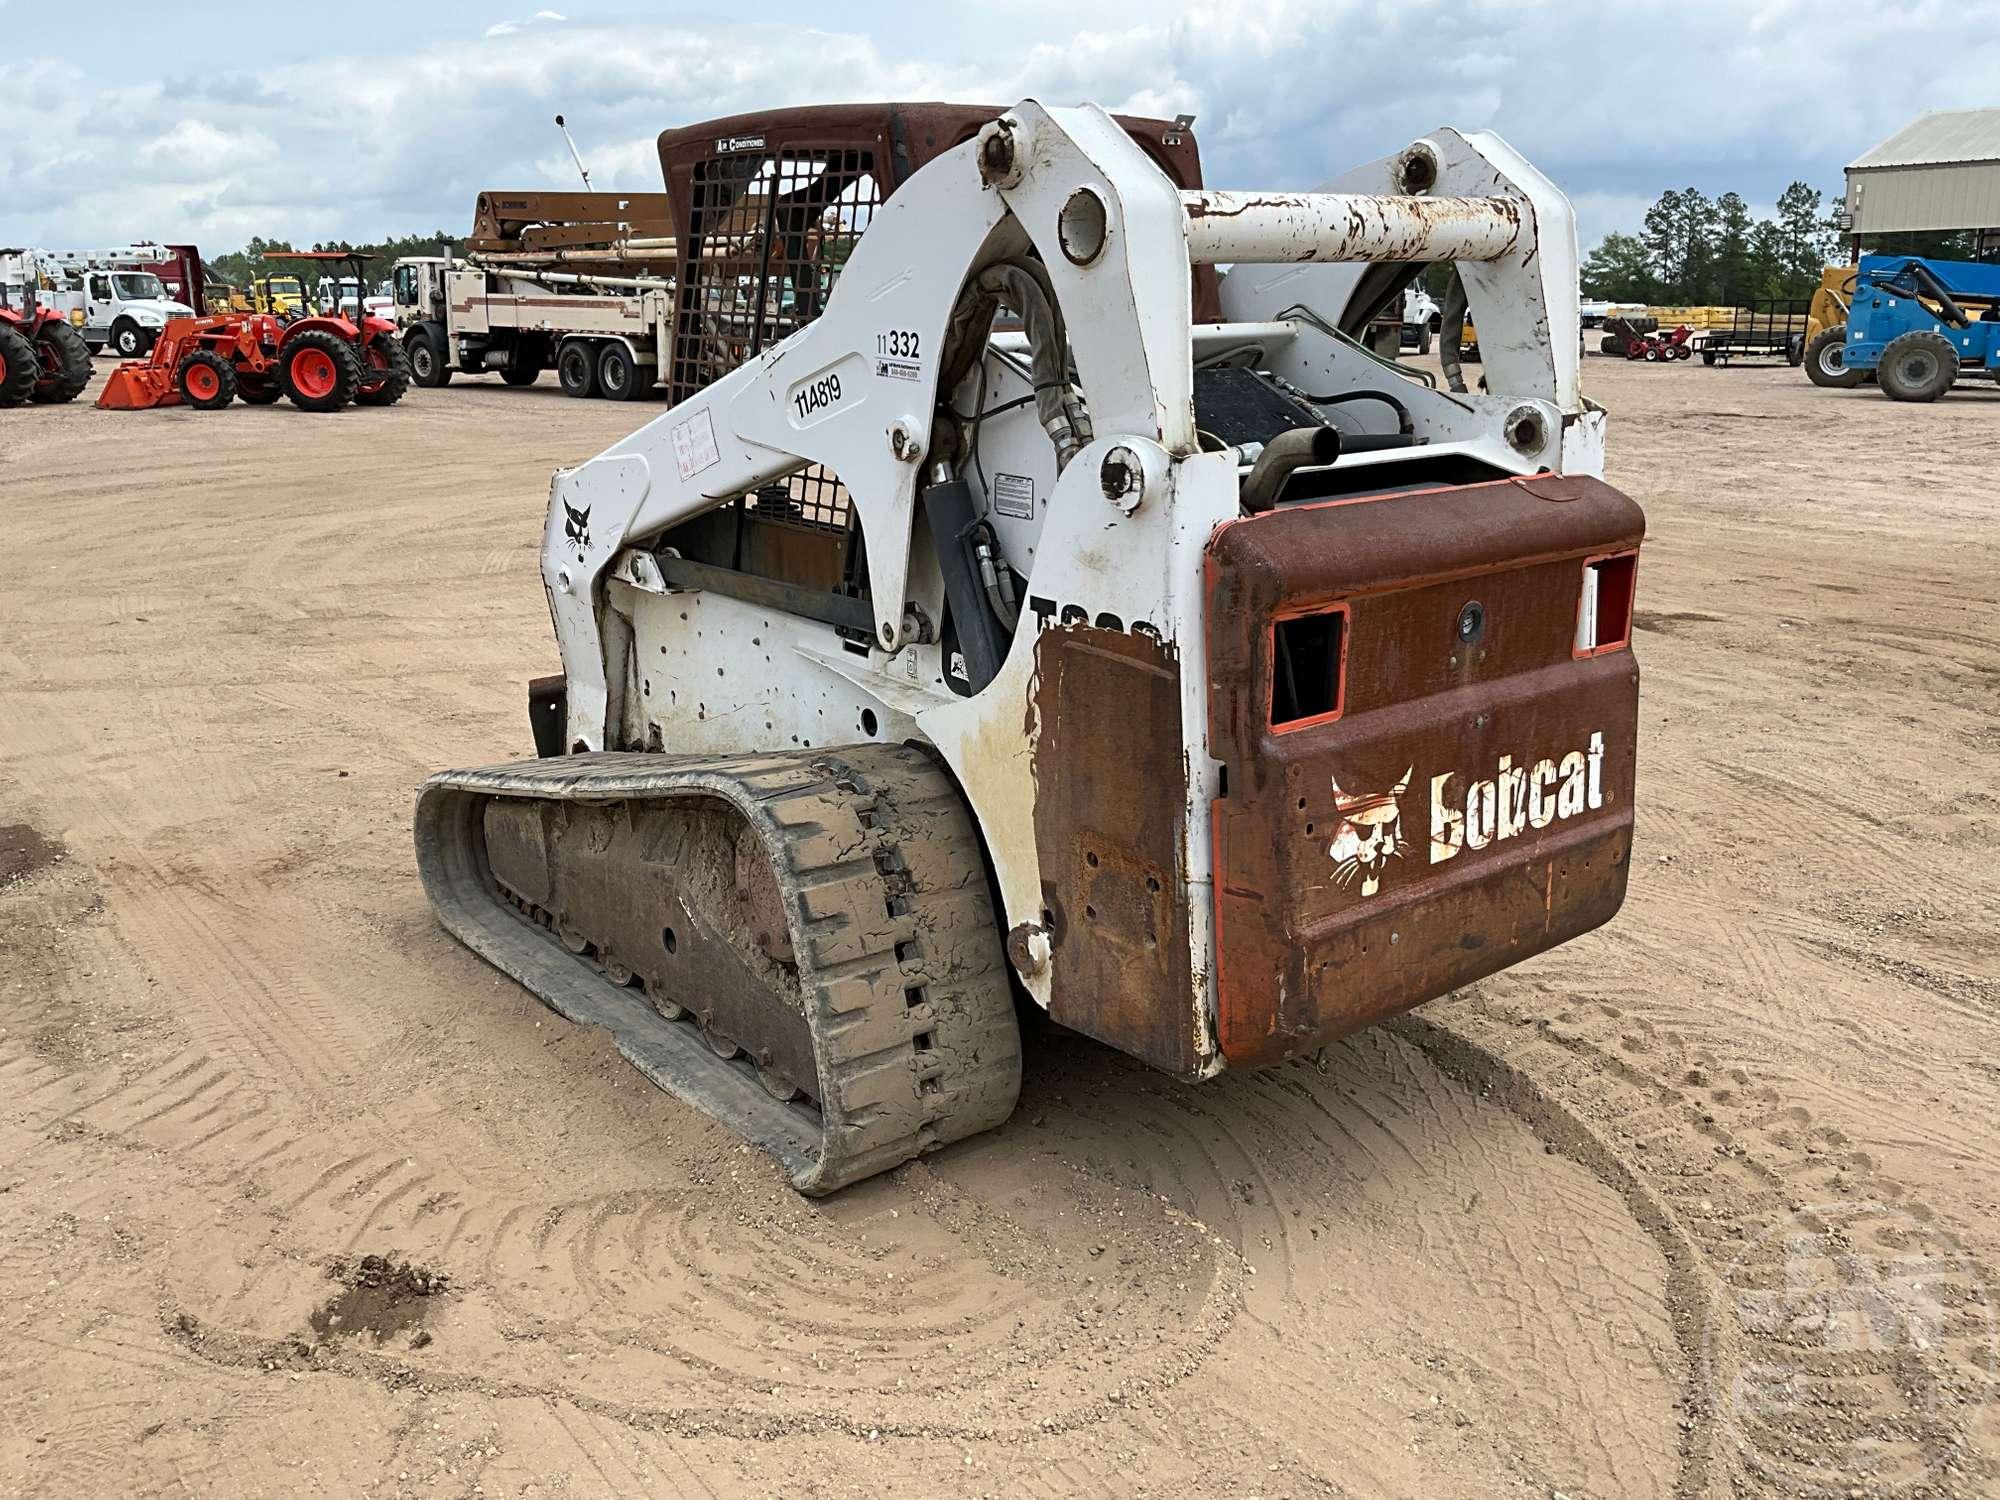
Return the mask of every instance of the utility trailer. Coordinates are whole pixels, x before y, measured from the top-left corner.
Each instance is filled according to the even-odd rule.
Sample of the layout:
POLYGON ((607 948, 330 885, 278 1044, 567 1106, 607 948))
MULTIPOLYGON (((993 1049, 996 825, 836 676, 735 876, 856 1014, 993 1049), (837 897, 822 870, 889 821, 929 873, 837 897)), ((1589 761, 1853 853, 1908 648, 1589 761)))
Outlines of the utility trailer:
POLYGON ((1790 366, 1800 366, 1804 357, 1810 302, 1806 299, 1765 299, 1738 305, 1731 323, 1707 330, 1700 349, 1704 365, 1726 365, 1734 358, 1783 357, 1790 366))

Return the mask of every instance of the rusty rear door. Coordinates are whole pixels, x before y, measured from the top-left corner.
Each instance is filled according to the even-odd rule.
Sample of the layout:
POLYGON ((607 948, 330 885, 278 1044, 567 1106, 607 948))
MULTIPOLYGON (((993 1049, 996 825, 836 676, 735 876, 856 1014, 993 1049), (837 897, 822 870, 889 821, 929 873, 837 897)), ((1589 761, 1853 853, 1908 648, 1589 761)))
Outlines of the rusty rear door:
POLYGON ((1229 1066, 1260 1066, 1292 1056, 1530 956, 1607 921, 1623 900, 1632 832, 1638 677, 1629 625, 1644 516, 1631 500, 1595 479, 1545 475, 1460 488, 1286 507, 1219 528, 1206 557, 1211 753, 1227 765, 1226 793, 1214 803, 1216 1019, 1219 1046, 1229 1066))

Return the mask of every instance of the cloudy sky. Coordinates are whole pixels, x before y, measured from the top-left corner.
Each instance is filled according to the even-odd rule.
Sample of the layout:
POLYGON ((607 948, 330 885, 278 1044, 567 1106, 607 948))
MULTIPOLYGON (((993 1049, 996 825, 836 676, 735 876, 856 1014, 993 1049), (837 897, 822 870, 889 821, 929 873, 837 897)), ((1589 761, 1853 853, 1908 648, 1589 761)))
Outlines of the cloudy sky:
POLYGON ((142 238, 195 241, 218 254, 257 234, 299 242, 466 228, 478 189, 575 184, 574 172, 551 117, 564 111, 600 187, 659 189, 653 138, 661 128, 779 104, 870 99, 1091 102, 1160 115, 1194 112, 1209 183, 1226 187, 1303 188, 1440 124, 1499 130, 1573 196, 1587 249, 1605 230, 1630 226, 1663 187, 1735 188, 1762 209, 1795 176, 1837 192, 1842 165, 1925 109, 2000 104, 2000 0, 1875 0, 1857 11, 1814 0, 1446 0, 1019 0, 1005 5, 879 0, 839 5, 643 5, 557 0, 547 10, 505 0, 344 0, 332 7, 114 3, 75 8, 33 0, 0 0, 0 242, 91 247, 142 238))

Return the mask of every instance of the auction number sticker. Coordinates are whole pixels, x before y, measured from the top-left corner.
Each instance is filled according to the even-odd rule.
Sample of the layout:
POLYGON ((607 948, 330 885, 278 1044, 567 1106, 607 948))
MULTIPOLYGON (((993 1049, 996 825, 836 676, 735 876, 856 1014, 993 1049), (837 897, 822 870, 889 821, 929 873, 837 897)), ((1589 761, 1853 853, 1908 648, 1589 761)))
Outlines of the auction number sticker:
POLYGON ((878 377, 914 381, 920 380, 922 355, 921 334, 916 330, 890 329, 877 333, 875 371, 878 377))

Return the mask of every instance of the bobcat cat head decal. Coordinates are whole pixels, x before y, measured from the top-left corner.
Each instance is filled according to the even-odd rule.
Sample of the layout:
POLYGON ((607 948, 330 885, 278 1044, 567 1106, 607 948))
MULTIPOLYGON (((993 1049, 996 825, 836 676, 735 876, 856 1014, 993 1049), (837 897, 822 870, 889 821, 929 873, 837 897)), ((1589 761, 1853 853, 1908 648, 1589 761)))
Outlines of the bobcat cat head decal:
POLYGON ((1330 778, 1339 822, 1329 853, 1334 862, 1336 883, 1344 887, 1359 878, 1362 897, 1375 895, 1389 859, 1400 855, 1404 847, 1399 800, 1408 787, 1413 767, 1390 789, 1383 792, 1355 794, 1343 790, 1336 779, 1330 778))
POLYGON ((562 505, 566 513, 565 534, 575 553, 578 563, 582 562, 590 544, 589 520, 591 507, 575 508, 565 500, 562 505))

